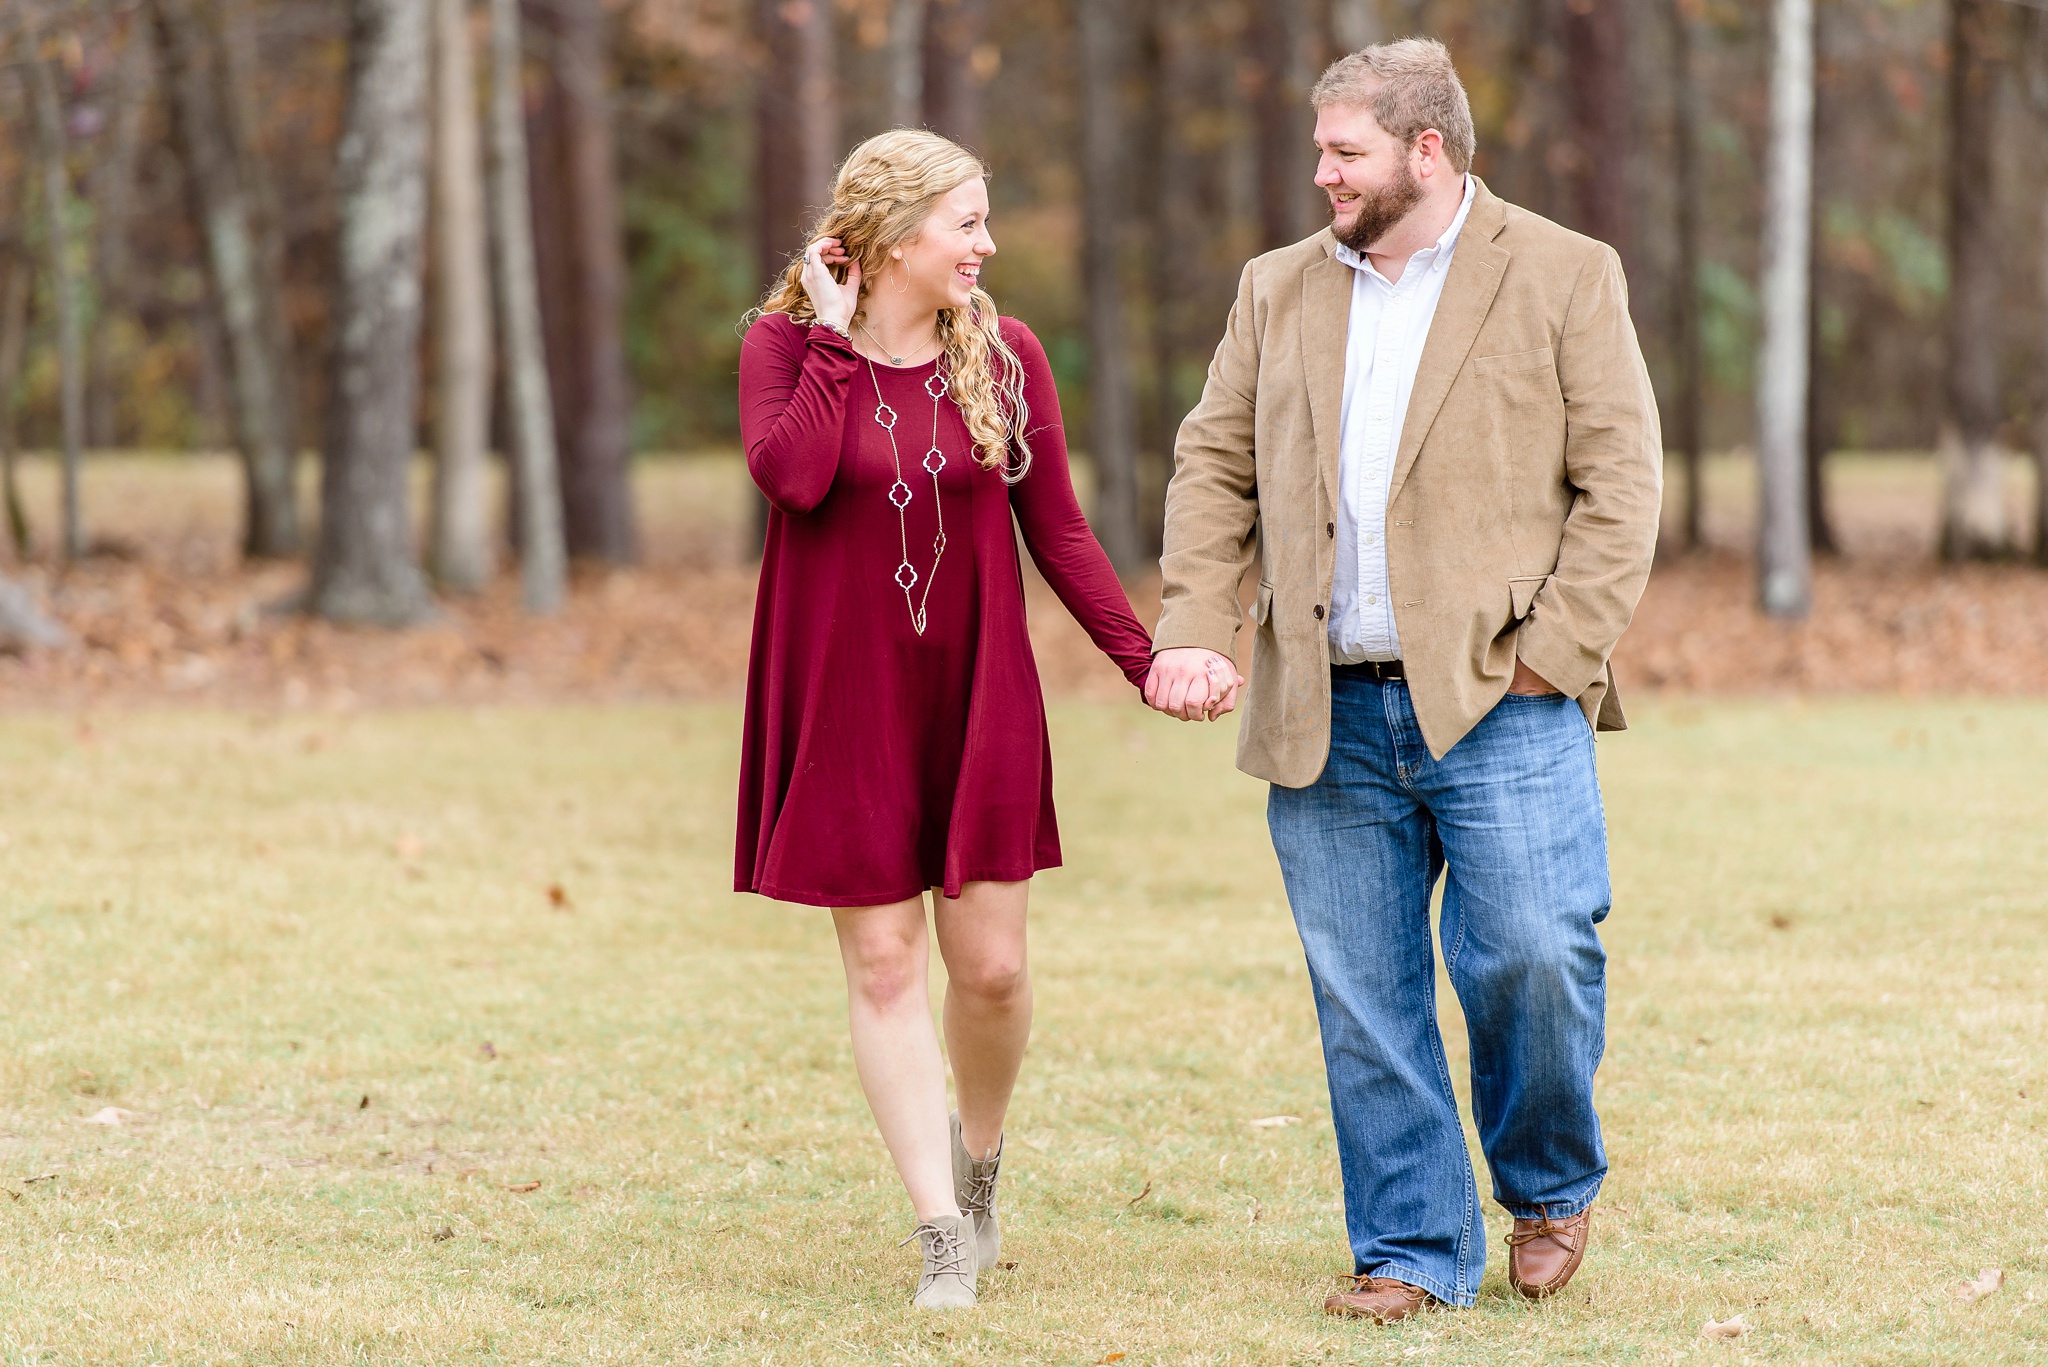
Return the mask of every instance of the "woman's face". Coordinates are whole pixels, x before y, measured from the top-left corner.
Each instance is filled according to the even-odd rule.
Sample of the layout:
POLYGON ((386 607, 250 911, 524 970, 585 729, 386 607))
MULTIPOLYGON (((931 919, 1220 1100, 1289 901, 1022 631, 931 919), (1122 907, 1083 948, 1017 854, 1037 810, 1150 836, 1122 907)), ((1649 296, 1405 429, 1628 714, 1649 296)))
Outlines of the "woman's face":
POLYGON ((997 250, 988 230, 989 206, 985 182, 979 177, 968 180, 941 197, 917 236, 893 248, 885 268, 869 289, 870 294, 899 291, 910 297, 902 301, 933 309, 965 307, 977 283, 981 262, 997 250))

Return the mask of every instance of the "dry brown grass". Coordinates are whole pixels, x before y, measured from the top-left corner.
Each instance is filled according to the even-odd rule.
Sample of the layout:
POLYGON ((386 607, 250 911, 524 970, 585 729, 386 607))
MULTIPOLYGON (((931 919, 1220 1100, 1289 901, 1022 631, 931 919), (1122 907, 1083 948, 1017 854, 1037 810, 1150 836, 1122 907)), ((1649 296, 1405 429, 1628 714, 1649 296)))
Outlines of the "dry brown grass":
POLYGON ((980 1311, 939 1320, 908 1311, 907 1213, 849 1073, 839 975, 823 917, 727 894, 735 714, 721 705, 360 714, 44 714, 0 720, 0 1362, 1033 1363, 1585 1362, 2017 1363, 2037 1360, 2048 1313, 2045 1158, 2048 711, 2036 703, 1859 701, 1651 706, 1601 750, 1615 849, 1610 1049, 1599 1092, 1614 1164, 1590 1261, 1566 1297, 1536 1307, 1508 1295, 1495 1258, 1477 1308, 1382 1331, 1327 1320, 1315 1308, 1333 1273, 1348 1270, 1311 1005, 1261 819, 1261 787, 1229 771, 1227 730, 1174 726, 1127 705, 1054 709, 1069 867, 1039 880, 1033 933, 1041 1016, 1014 1118, 1006 1196, 1012 1269, 988 1277, 980 1311), (1966 1305, 1950 1285, 1995 1265, 2004 1288, 1966 1305), (1742 1313, 1752 1332, 1727 1343, 1701 1339, 1701 1323, 1742 1313), (1306 1124, 1255 1130, 1247 1121, 1279 1112, 1306 1124))

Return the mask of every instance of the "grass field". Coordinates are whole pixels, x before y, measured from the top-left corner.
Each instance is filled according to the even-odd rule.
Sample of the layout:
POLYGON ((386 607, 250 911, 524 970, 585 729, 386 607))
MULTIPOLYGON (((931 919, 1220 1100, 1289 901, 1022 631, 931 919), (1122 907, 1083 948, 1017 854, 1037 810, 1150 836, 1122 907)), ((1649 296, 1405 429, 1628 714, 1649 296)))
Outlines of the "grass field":
POLYGON ((839 974, 824 916, 727 894, 736 715, 726 707, 361 714, 8 716, 0 735, 0 1362, 997 1364, 1650 1362, 1978 1363, 2040 1361, 2048 1325, 2048 839, 2048 704, 1870 701, 1637 705, 1638 729, 1600 745, 1615 856, 1610 1043, 1600 1094, 1613 1164, 1589 1262, 1564 1298, 1533 1307, 1508 1295, 1495 1248, 1478 1307, 1381 1331, 1328 1320, 1316 1308, 1334 1273, 1348 1270, 1311 1003, 1262 822, 1262 787, 1230 770, 1230 729, 1182 727, 1129 707, 1054 708, 1068 868, 1040 879, 1034 915, 1039 1027, 1013 1117, 1005 1191, 1010 1269, 985 1276, 980 1310, 942 1319, 909 1312, 908 1213, 850 1075, 839 974), (1951 1287, 1992 1266, 2004 1289, 1966 1305, 1951 1287), (1752 1331, 1727 1343, 1701 1339, 1701 1323, 1742 1314, 1752 1331))

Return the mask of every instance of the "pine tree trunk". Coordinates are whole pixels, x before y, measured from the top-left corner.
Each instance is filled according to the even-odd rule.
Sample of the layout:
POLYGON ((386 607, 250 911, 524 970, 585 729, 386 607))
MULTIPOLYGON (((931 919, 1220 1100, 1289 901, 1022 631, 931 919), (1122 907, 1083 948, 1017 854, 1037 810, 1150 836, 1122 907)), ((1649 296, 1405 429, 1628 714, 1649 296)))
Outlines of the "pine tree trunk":
POLYGON ((237 73, 212 0, 151 0, 168 97, 194 214, 205 241, 208 275, 226 344, 232 415, 245 473, 244 553, 256 557, 288 557, 302 550, 296 496, 297 432, 290 336, 283 305, 282 244, 267 203, 235 84, 237 73))
POLYGON ((311 611, 334 620, 396 627, 416 623, 433 612, 414 553, 408 479, 414 451, 422 303, 428 113, 427 60, 431 48, 428 0, 352 0, 347 106, 339 146, 337 181, 340 217, 320 536, 310 597, 311 611))
POLYGON ((1705 382, 1699 295, 1701 186, 1698 161, 1699 93, 1693 52, 1694 0, 1671 0, 1672 48, 1674 59, 1674 114, 1677 280, 1673 295, 1677 393, 1672 431, 1683 462, 1683 545, 1690 551, 1703 545, 1703 406, 1705 382))
POLYGON ((1261 249, 1267 250, 1299 240, 1311 231, 1308 209, 1313 191, 1312 137, 1313 119, 1302 77, 1307 30, 1304 0, 1262 0, 1252 8, 1247 42, 1253 86, 1253 128, 1256 153, 1261 249))
POLYGON ((1581 0, 1566 6, 1564 20, 1567 101, 1572 155, 1569 176, 1574 210, 1572 226, 1615 247, 1628 260, 1632 256, 1630 243, 1632 188, 1629 181, 1627 152, 1633 140, 1633 119, 1628 60, 1629 49, 1626 0, 1581 0))
POLYGON ((1144 559, 1138 522, 1135 468, 1135 409, 1126 353, 1127 344, 1120 264, 1120 231, 1128 215, 1129 155, 1121 88, 1129 59, 1129 0, 1078 0, 1079 20, 1084 206, 1083 283, 1087 309, 1091 381, 1090 453, 1096 474, 1095 531, 1114 565, 1124 573, 1137 569, 1144 559))
MULTIPOLYGON (((2042 330, 2038 336, 2037 366, 2041 374, 2035 390, 2040 404, 2034 426, 2035 495, 2033 557, 2037 564, 2048 568, 2048 191, 2037 185, 2034 192, 2040 196, 2039 281, 2041 290, 2038 317, 2042 330)), ((2048 9, 2031 9, 2025 17, 2027 85, 2032 102, 2037 137, 2048 141, 2048 9)))
POLYGON ((491 376, 488 262, 476 110, 476 89, 467 0, 433 0, 435 32, 434 238, 435 242, 436 453, 431 564, 436 581, 452 590, 472 592, 484 587, 494 570, 485 482, 491 376))
POLYGON ((70 190, 64 127, 56 80, 48 61, 34 57, 39 45, 32 18, 24 21, 29 57, 28 63, 43 176, 43 205, 46 217, 45 240, 51 284, 57 312, 61 418, 63 449, 60 542, 65 559, 82 559, 85 549, 80 503, 79 480, 84 435, 83 368, 80 301, 69 253, 70 190))
POLYGON ((30 530, 17 479, 17 437, 16 408, 26 343, 34 269, 21 234, 10 230, 0 244, 0 263, 6 267, 5 279, 0 281, 0 496, 11 546, 17 558, 25 559, 33 552, 30 530))
POLYGON ((1940 444, 1945 479, 1941 550, 1947 560, 1998 559, 2012 550, 2005 503, 2005 455, 1995 442, 2001 418, 2001 308, 2005 284, 1998 248, 1994 170, 1997 104, 2004 75, 2005 7, 1999 0, 1951 0, 1948 170, 1948 249, 1950 282, 1945 379, 1946 414, 1940 444))
POLYGON ((120 441, 117 381, 110 353, 114 326, 133 310, 132 254, 127 237, 144 123, 150 104, 150 29, 146 20, 138 19, 127 26, 113 81, 113 109, 108 149, 92 176, 95 239, 94 260, 99 305, 88 343, 87 386, 87 437, 90 445, 103 449, 120 441))
POLYGON ((923 116, 925 125, 971 149, 980 150, 983 132, 981 90, 991 72, 983 67, 982 43, 990 0, 928 0, 923 28, 923 116))
POLYGON ((1772 617, 1804 618, 1811 608, 1811 571, 1804 474, 1811 214, 1814 69, 1812 0, 1775 0, 1762 298, 1763 330, 1757 382, 1757 431, 1761 500, 1759 550, 1761 605, 1772 617))
MULTIPOLYGON (((755 106, 756 266, 763 288, 776 279, 801 248, 812 214, 829 204, 838 137, 830 6, 825 0, 754 0, 753 30, 764 60, 756 76, 755 106)), ((768 502, 756 491, 751 494, 753 522, 750 544, 757 553, 765 538, 768 502)), ((925 97, 930 122, 930 66, 926 66, 925 97)), ((927 40, 932 16, 927 12, 927 40)))
POLYGON ((928 0, 892 0, 888 27, 889 119, 894 127, 914 127, 922 123, 924 102, 923 55, 925 22, 928 0))
POLYGON ((492 246, 501 342, 501 367, 516 514, 513 521, 520 554, 523 603, 530 613, 551 613, 560 606, 567 582, 553 416, 539 310, 523 102, 520 0, 489 0, 491 43, 490 113, 492 246))
POLYGON ((572 350, 549 356, 552 365, 577 371, 567 389, 576 403, 557 407, 565 540, 571 556, 615 564, 629 563, 636 554, 629 479, 630 403, 624 346, 625 268, 608 84, 607 20, 596 0, 554 0, 553 68, 559 102, 561 197, 556 206, 562 220, 566 292, 556 299, 543 295, 543 315, 557 308, 569 316, 563 331, 576 339, 572 350))
POLYGON ((1387 41, 1390 35, 1377 0, 1328 0, 1328 26, 1331 51, 1339 55, 1345 55, 1387 41))

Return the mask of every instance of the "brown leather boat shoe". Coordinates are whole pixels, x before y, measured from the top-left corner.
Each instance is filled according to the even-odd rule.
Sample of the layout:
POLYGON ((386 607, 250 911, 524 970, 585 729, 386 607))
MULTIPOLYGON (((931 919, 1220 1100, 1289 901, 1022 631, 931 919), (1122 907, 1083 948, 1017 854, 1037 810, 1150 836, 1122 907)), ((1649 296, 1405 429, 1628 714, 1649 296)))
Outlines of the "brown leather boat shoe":
POLYGON ((1384 1325, 1440 1308, 1444 1304, 1425 1289, 1391 1278, 1358 1275, 1345 1278, 1354 1284, 1352 1289, 1331 1294, 1324 1302, 1325 1313, 1346 1317, 1370 1319, 1384 1325))
POLYGON ((1515 1291, 1530 1299, 1543 1299, 1563 1289, 1579 1267, 1586 1246, 1591 1207, 1563 1220, 1553 1221, 1546 1213, 1538 1220, 1515 1218, 1512 1231, 1504 1238, 1509 1247, 1508 1278, 1515 1291))

